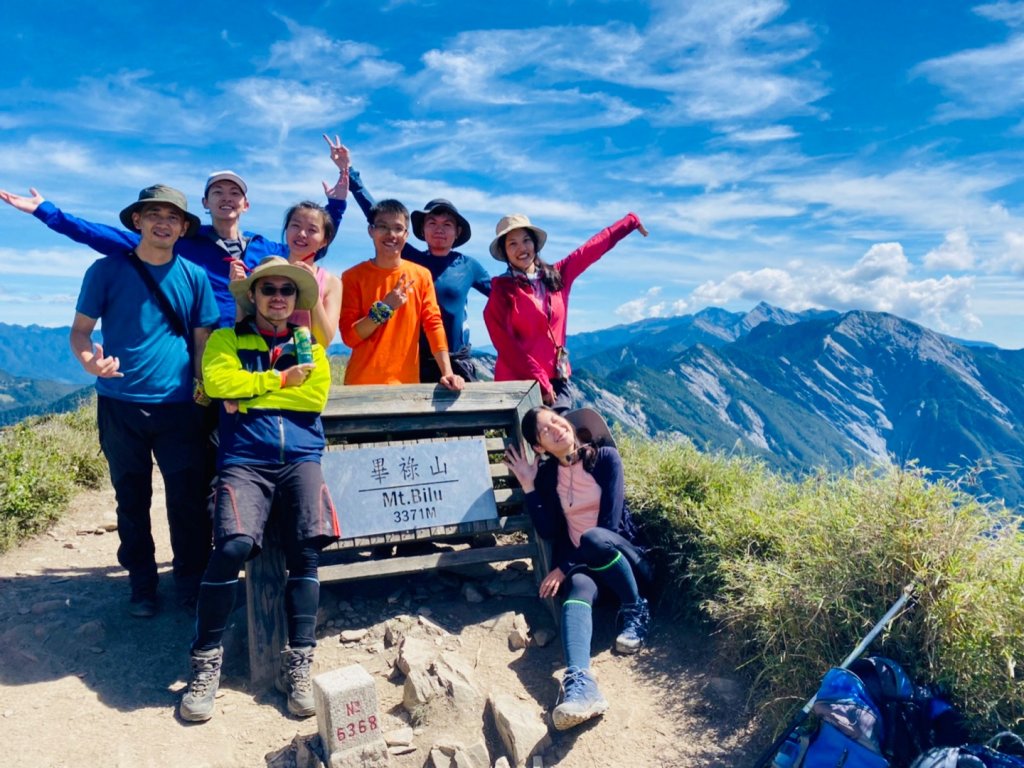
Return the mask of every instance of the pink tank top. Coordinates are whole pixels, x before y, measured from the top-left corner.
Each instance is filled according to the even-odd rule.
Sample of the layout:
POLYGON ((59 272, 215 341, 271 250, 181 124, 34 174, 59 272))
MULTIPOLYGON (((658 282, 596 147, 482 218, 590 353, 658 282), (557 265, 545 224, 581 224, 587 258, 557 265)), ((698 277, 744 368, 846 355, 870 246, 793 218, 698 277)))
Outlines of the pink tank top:
MULTIPOLYGON (((288 318, 288 322, 294 325, 303 326, 311 328, 312 322, 310 310, 295 310, 292 315, 288 318)), ((328 273, 322 268, 318 266, 315 269, 315 276, 318 286, 319 295, 322 300, 325 293, 328 273)))

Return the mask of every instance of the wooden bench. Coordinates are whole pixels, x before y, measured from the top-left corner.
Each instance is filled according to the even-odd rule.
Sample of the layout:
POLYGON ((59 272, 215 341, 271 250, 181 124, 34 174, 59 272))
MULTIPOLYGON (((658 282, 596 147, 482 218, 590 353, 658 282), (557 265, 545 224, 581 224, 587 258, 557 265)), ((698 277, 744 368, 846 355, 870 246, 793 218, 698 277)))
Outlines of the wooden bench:
MULTIPOLYGON (((433 385, 333 386, 322 418, 329 450, 343 450, 349 447, 483 437, 489 460, 489 469, 498 515, 494 520, 411 529, 396 533, 344 539, 323 551, 319 573, 321 583, 398 575, 439 568, 531 558, 538 582, 549 570, 548 550, 535 535, 517 483, 500 458, 507 444, 521 445, 520 423, 525 412, 542 402, 536 382, 483 382, 470 384, 459 394, 433 385), (404 556, 376 557, 373 550, 409 542, 437 542, 489 533, 499 535, 497 545, 404 556), (522 533, 519 541, 508 541, 499 534, 522 533)), ((283 596, 286 570, 282 550, 269 529, 263 553, 246 565, 246 584, 250 681, 256 689, 271 685, 287 638, 283 596)), ((344 530, 345 498, 333 497, 344 530)))

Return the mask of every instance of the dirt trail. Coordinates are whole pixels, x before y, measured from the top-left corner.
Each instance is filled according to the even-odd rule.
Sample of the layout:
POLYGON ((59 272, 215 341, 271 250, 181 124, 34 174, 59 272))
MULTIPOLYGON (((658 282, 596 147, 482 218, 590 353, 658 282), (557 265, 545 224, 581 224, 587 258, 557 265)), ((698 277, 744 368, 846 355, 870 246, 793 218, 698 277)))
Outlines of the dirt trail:
MULTIPOLYGON (((0 557, 0 738, 3 766, 64 767, 107 766, 175 768, 179 766, 264 766, 266 754, 286 746, 296 735, 316 733, 316 719, 298 720, 288 716, 280 693, 248 691, 245 676, 244 611, 236 610, 226 646, 226 671, 215 717, 205 724, 184 724, 174 713, 187 676, 187 650, 194 619, 167 602, 158 618, 135 620, 126 614, 127 578, 116 562, 117 533, 92 533, 113 520, 113 494, 107 490, 79 494, 63 521, 47 533, 0 557)), ((569 768, 597 766, 743 766, 753 758, 743 692, 728 680, 716 677, 713 650, 705 634, 656 618, 649 648, 634 658, 612 655, 610 630, 595 632, 593 669, 611 706, 606 716, 567 733, 555 733, 542 765, 569 768)), ((546 715, 555 702, 561 653, 557 638, 547 646, 510 651, 506 633, 495 629, 495 618, 511 610, 525 615, 532 629, 554 628, 539 600, 528 597, 492 597, 470 604, 460 593, 460 579, 448 574, 427 575, 323 587, 316 672, 360 662, 375 678, 384 729, 401 727, 410 720, 401 706, 402 679, 390 669, 395 655, 382 640, 387 621, 421 612, 453 634, 462 655, 474 666, 475 682, 483 693, 506 690, 546 715), (345 629, 369 629, 357 642, 343 643, 339 635, 345 629)), ((419 725, 412 753, 390 759, 395 768, 429 765, 429 749, 437 740, 460 740, 468 745, 485 737, 492 762, 504 753, 489 718, 446 717, 441 711, 419 725)), ((157 488, 154 515, 163 592, 170 596, 169 551, 161 488, 157 488)))

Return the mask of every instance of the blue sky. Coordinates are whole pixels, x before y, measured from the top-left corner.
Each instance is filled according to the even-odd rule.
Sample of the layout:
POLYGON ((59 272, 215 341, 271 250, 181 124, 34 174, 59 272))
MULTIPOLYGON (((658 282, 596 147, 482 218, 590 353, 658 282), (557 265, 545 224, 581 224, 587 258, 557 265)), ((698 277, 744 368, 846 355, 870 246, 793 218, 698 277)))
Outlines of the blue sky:
MULTIPOLYGON (((417 0, 229 5, 57 2, 5 4, 0 36, 6 71, 0 90, 0 187, 24 194, 30 185, 70 213, 110 223, 141 187, 161 181, 181 188, 199 213, 203 179, 214 169, 233 168, 250 182, 246 228, 277 236, 288 204, 322 194, 321 179, 335 181, 321 132, 340 133, 372 193, 402 199, 412 210, 436 195, 451 198, 472 223, 474 236, 462 250, 499 272, 486 250, 501 215, 521 211, 550 233, 543 255, 553 262, 629 210, 641 216, 652 236, 631 235, 573 286, 570 333, 656 316, 691 313, 711 304, 744 311, 760 300, 791 309, 816 308, 886 310, 950 334, 1024 347, 1024 164, 1024 2, 861 2, 546 0, 493 3, 417 0)), ((70 324, 79 282, 93 255, 9 207, 0 210, 0 322, 70 324)), ((325 264, 336 273, 373 254, 361 217, 354 211, 344 223, 325 264)), ((476 297, 470 307, 476 343, 487 343, 476 297)))

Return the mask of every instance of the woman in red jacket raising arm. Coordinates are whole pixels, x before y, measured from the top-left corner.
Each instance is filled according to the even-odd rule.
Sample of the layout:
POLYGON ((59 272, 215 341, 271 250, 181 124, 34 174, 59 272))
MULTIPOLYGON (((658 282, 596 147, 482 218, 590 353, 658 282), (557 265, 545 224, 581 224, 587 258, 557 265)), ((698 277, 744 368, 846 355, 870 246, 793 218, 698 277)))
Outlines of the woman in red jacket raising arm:
POLYGON ((492 279, 492 290, 484 311, 484 318, 491 340, 497 351, 495 381, 534 379, 540 384, 544 403, 562 412, 572 406, 567 384, 571 369, 565 344, 568 306, 571 285, 580 274, 631 232, 637 230, 645 237, 648 233, 637 216, 630 212, 622 219, 598 233, 566 257, 551 266, 538 257, 548 237, 544 230, 532 225, 524 214, 513 214, 503 217, 497 225, 495 238, 490 245, 491 256, 509 265, 506 273, 492 279))

